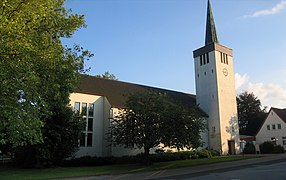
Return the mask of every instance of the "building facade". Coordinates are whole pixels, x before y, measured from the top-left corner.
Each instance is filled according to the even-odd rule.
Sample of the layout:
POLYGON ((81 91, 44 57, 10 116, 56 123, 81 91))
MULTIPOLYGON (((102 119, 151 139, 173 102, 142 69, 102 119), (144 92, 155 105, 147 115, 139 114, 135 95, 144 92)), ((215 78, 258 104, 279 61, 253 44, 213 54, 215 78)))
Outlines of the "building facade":
POLYGON ((267 116, 259 130, 256 136, 256 143, 261 144, 264 142, 269 141, 273 142, 274 144, 283 146, 285 150, 286 148, 286 109, 282 109, 274 108, 272 107, 269 111, 269 112, 267 116))
POLYGON ((208 117, 206 120, 208 125, 206 132, 201 135, 204 142, 204 148, 217 150, 223 154, 234 154, 239 152, 239 138, 237 114, 233 64, 232 55, 232 50, 219 44, 216 32, 210 1, 208 0, 206 32, 205 46, 194 51, 196 95, 162 89, 123 82, 96 78, 91 76, 83 75, 78 89, 70 95, 71 105, 75 110, 81 113, 86 121, 86 126, 83 130, 80 142, 80 149, 75 156, 111 156, 134 155, 143 151, 139 149, 127 149, 119 147, 110 146, 110 143, 107 141, 106 134, 110 125, 110 120, 114 115, 118 108, 123 108, 128 94, 130 93, 154 90, 166 93, 167 95, 187 108, 193 108, 197 104, 208 117))
POLYGON ((232 53, 232 49, 219 44, 212 12, 210 1, 208 0, 205 46, 194 51, 193 53, 194 57, 195 69, 196 95, 197 105, 209 116, 208 121, 208 127, 209 131, 208 140, 209 148, 212 149, 218 150, 223 154, 236 154, 239 150, 239 133, 237 113, 236 95, 232 53))

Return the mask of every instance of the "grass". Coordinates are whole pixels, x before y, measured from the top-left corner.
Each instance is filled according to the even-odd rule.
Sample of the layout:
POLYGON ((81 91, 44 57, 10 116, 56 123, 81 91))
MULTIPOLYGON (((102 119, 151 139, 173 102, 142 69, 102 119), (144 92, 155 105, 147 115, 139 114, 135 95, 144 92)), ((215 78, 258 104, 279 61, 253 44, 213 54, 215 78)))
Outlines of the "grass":
POLYGON ((4 168, 0 168, 0 179, 18 180, 21 179, 37 180, 44 179, 62 178, 73 177, 87 176, 110 175, 115 174, 134 173, 148 171, 162 170, 166 169, 170 169, 195 166, 207 164, 220 163, 230 161, 234 161, 248 159, 254 157, 244 156, 220 156, 222 157, 217 157, 206 159, 185 160, 175 161, 156 163, 151 166, 135 165, 117 165, 105 166, 83 167, 64 167, 41 169, 30 169, 4 168))

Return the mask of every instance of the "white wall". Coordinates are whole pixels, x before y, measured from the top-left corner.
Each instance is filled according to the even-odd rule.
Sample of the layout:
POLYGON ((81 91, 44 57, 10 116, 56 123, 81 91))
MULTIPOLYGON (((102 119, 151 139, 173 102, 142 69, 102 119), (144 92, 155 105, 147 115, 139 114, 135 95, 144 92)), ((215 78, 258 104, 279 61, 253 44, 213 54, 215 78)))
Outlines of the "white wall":
POLYGON ((88 103, 86 104, 93 103, 94 105, 93 128, 92 145, 91 147, 80 147, 79 151, 76 153, 76 157, 85 156, 103 156, 108 154, 108 150, 103 146, 107 143, 104 141, 105 137, 106 123, 110 122, 109 121, 108 116, 109 118, 109 107, 104 107, 109 105, 106 103, 105 98, 101 96, 92 95, 79 93, 72 93, 70 96, 70 104, 73 108, 75 103, 76 102, 80 102, 82 107, 82 103, 88 103))
MULTIPOLYGON (((284 137, 286 138, 286 124, 282 119, 281 121, 280 117, 272 110, 271 109, 264 123, 259 131, 256 136, 256 142, 260 144, 266 141, 271 141, 271 137, 272 138, 276 137, 274 138, 278 139, 276 142, 277 145, 282 145, 286 150, 286 145, 283 145, 283 136, 284 137), (276 125, 276 129, 274 130, 272 129, 272 125, 276 125), (281 124, 281 129, 278 129, 277 124, 281 124), (267 130, 267 125, 270 125, 270 130, 267 130)), ((284 140, 286 141, 286 139, 285 138, 284 140)))
MULTIPOLYGON (((209 148, 221 151, 224 155, 228 153, 228 140, 234 140, 235 144, 236 152, 239 153, 239 136, 237 116, 236 96, 235 91, 234 74, 232 56, 228 55, 228 63, 221 63, 221 55, 219 51, 216 50, 209 52, 209 63, 207 64, 200 65, 200 58, 199 56, 195 58, 195 69, 196 91, 196 95, 197 103, 209 116, 208 122, 209 134, 209 148), (227 69, 228 73, 226 76, 223 72, 223 69, 227 69)), ((231 52, 231 50, 221 46, 217 45, 226 51, 231 52)))

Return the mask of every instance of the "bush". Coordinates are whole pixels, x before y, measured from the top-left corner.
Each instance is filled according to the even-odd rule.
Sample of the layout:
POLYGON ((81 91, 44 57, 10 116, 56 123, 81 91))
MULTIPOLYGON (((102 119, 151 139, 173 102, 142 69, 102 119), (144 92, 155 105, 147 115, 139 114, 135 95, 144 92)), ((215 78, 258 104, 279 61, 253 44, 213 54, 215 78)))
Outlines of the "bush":
POLYGON ((210 152, 211 151, 205 150, 199 150, 201 151, 197 151, 197 154, 199 158, 211 158, 212 156, 210 152))
MULTIPOLYGON (((93 157, 87 156, 64 161, 63 166, 99 166, 103 165, 120 164, 130 164, 143 163, 144 159, 144 154, 139 154, 135 156, 110 157, 93 157)), ((220 154, 216 151, 200 150, 199 151, 195 150, 197 151, 185 151, 172 153, 170 152, 162 152, 154 154, 150 154, 150 158, 151 162, 162 162, 180 160, 196 159, 201 158, 210 158, 214 155, 218 155, 220 154)))
POLYGON ((255 147, 253 143, 249 142, 247 142, 244 149, 243 150, 243 154, 256 154, 255 147))
POLYGON ((285 152, 284 147, 280 145, 276 145, 275 147, 274 145, 273 153, 284 153, 285 152))
POLYGON ((210 152, 212 157, 219 156, 220 156, 220 152, 216 150, 211 150, 208 152, 210 152))
POLYGON ((273 142, 267 141, 263 143, 262 143, 260 147, 261 153, 267 154, 272 153, 273 153, 274 149, 274 145, 273 142))

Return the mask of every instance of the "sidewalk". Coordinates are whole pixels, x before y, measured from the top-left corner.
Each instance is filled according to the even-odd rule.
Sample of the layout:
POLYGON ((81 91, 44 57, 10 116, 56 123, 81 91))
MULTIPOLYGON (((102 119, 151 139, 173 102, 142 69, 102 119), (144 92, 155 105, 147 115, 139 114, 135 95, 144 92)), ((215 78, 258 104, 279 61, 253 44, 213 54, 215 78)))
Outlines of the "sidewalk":
POLYGON ((97 176, 91 177, 71 178, 71 180, 122 180, 129 179, 127 180, 159 179, 172 179, 173 176, 188 175, 203 174, 211 172, 225 171, 242 168, 248 167, 252 165, 270 164, 272 163, 286 161, 286 153, 282 154, 279 154, 261 155, 263 157, 257 158, 229 162, 221 163, 195 166, 183 168, 175 169, 171 169, 156 171, 145 172, 139 173, 129 174, 113 175, 97 176))

